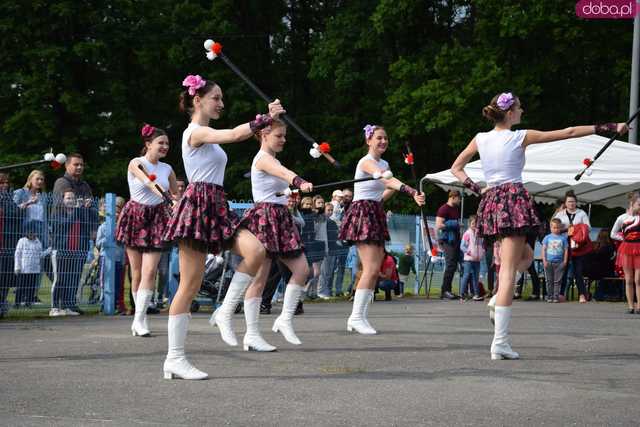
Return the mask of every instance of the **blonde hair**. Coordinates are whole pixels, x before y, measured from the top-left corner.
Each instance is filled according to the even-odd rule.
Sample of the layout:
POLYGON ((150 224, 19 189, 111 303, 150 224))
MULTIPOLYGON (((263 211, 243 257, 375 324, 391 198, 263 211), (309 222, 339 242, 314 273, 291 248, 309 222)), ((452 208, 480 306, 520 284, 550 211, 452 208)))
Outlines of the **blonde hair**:
MULTIPOLYGON (((35 175, 41 175, 44 181, 45 177, 44 173, 40 170, 34 169, 36 170, 32 170, 27 179, 25 184, 23 188, 30 190, 32 186, 31 181, 35 175)), ((39 191, 44 192, 45 190, 45 186, 43 183, 43 188, 39 191)))

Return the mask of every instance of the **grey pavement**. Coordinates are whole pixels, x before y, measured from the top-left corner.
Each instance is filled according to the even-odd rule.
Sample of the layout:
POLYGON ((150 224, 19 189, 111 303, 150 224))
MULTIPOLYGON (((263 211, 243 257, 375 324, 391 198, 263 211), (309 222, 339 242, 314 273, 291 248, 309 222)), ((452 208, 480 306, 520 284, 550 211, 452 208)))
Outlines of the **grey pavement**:
MULTIPOLYGON (((369 318, 380 334, 372 337, 346 333, 345 327, 350 308, 349 302, 305 304, 306 314, 295 318, 296 329, 304 345, 296 348, 269 330, 275 315, 261 316, 264 339, 278 346, 278 353, 250 353, 224 345, 204 313, 194 315, 187 343, 188 354, 196 366, 210 374, 210 381, 162 380, 162 364, 166 350, 166 315, 150 316, 154 337, 136 339, 129 334, 130 317, 86 317, 0 322, 0 425, 25 426, 249 425, 258 426, 405 426, 414 425, 477 426, 481 425, 504 426, 628 426, 640 424, 640 315, 627 315, 621 303, 551 304, 540 302, 516 302, 514 306, 513 345, 523 358, 518 361, 490 361, 489 352, 492 330, 484 303, 409 299, 374 303, 369 318)), ((242 315, 235 316, 237 332, 244 331, 242 315)))

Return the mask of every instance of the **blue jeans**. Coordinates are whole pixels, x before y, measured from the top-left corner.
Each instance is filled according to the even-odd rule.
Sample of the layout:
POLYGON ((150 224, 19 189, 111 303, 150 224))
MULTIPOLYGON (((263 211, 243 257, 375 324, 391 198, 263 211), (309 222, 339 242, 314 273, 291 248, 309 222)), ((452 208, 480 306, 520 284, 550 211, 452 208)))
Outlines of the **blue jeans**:
POLYGON ((470 281, 474 296, 479 296, 479 283, 480 261, 463 261, 463 276, 460 283, 460 288, 459 292, 461 297, 463 297, 467 290, 470 281))

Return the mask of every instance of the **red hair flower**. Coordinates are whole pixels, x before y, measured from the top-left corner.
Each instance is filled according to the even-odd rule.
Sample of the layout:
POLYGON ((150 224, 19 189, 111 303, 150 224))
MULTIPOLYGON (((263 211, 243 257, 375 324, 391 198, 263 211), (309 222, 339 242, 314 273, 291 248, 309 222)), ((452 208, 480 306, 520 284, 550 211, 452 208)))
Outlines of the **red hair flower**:
POLYGON ((324 143, 319 144, 318 148, 321 153, 325 154, 330 152, 331 150, 330 144, 326 142, 322 142, 324 143))
POLYGON ((211 51, 215 53, 213 54, 220 55, 222 51, 222 46, 220 43, 216 42, 214 42, 211 48, 211 51))
POLYGON ((155 130, 156 129, 152 126, 148 124, 146 124, 142 127, 141 132, 142 137, 148 137, 152 136, 155 130))
POLYGON ((583 164, 587 167, 591 166, 593 164, 593 160, 589 159, 590 158, 586 158, 583 160, 583 164))
POLYGON ((148 175, 150 181, 152 181, 152 182, 156 180, 156 178, 157 178, 155 174, 151 173, 150 175, 149 173, 149 177, 148 175))
POLYGON ((404 162, 408 165, 413 165, 414 163, 414 158, 413 153, 409 153, 404 156, 404 162))

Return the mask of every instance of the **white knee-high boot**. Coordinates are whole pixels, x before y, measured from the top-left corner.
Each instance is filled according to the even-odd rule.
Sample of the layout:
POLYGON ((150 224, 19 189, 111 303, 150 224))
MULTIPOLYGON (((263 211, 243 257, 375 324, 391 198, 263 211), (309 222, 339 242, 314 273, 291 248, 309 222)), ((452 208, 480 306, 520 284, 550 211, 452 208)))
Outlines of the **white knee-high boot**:
POLYGON ((495 306, 495 321, 494 338, 491 347, 491 360, 512 359, 519 359, 519 354, 511 349, 511 341, 509 333, 509 329, 512 310, 512 306, 495 306))
POLYGON ((294 332, 292 320, 299 300, 304 290, 302 286, 290 283, 286 285, 282 310, 281 314, 275 321, 272 328, 274 332, 280 331, 285 339, 290 343, 296 345, 301 345, 301 342, 294 332))
POLYGON ((347 322, 347 330, 351 331, 355 329, 357 333, 368 335, 377 334, 376 330, 370 325, 368 323, 366 316, 368 312, 368 305, 370 304, 373 291, 368 289, 356 289, 354 297, 352 313, 347 322))
POLYGON ((232 317, 238 304, 242 301, 245 291, 254 278, 246 273, 236 271, 233 276, 223 302, 221 306, 213 313, 209 321, 212 326, 217 325, 220 331, 221 337, 225 343, 231 346, 237 346, 238 344, 235 334, 232 327, 232 317))
POLYGON ((243 342, 243 347, 245 351, 273 352, 277 348, 269 344, 261 337, 259 330, 259 325, 260 305, 263 298, 257 297, 244 300, 244 312, 246 323, 246 331, 243 342))
POLYGON ((170 315, 168 318, 168 353, 163 367, 165 379, 179 378, 189 380, 200 380, 208 378, 208 374, 197 369, 188 361, 185 355, 184 347, 190 318, 190 313, 183 313, 176 315, 170 315))
POLYGON ((140 336, 147 337, 151 335, 147 322, 147 309, 150 303, 153 291, 148 289, 139 289, 136 296, 135 303, 135 312, 134 319, 131 326, 132 336, 140 336))

